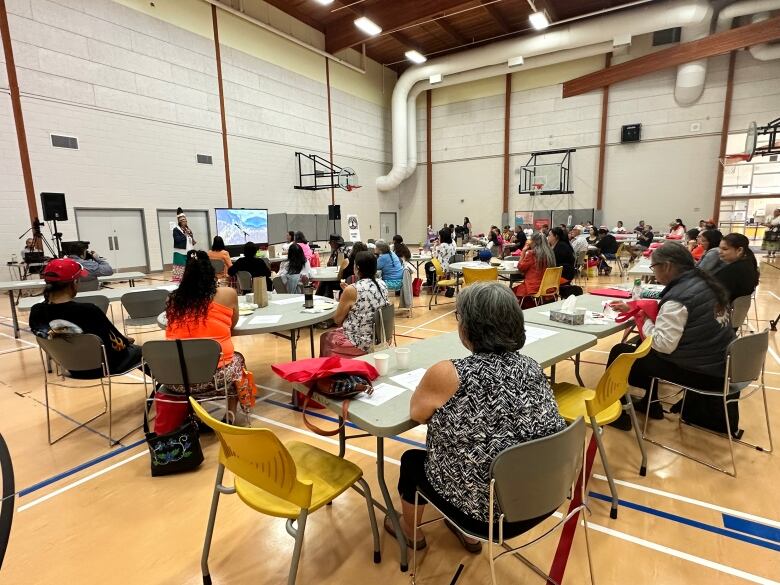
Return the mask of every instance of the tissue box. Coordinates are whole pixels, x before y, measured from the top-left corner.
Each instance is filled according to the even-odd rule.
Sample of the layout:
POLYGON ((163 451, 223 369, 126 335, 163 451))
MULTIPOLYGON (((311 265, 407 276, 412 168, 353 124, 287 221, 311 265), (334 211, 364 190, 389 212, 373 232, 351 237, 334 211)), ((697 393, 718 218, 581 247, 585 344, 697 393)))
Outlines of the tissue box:
POLYGON ((573 325, 583 325, 585 320, 585 311, 576 311, 575 313, 552 310, 550 312, 550 320, 557 322, 573 325))

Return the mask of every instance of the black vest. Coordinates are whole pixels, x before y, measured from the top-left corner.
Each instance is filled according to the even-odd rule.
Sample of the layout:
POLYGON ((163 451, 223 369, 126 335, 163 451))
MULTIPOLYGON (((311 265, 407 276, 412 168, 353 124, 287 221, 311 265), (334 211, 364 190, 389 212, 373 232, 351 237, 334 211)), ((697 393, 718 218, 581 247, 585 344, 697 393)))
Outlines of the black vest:
POLYGON ((660 305, 673 300, 685 306, 688 312, 688 319, 677 348, 670 354, 663 356, 667 360, 677 364, 685 369, 704 373, 713 376, 724 376, 726 350, 730 342, 736 338, 726 319, 721 324, 716 317, 717 300, 715 294, 705 280, 696 274, 696 270, 690 270, 667 285, 662 294, 660 305))

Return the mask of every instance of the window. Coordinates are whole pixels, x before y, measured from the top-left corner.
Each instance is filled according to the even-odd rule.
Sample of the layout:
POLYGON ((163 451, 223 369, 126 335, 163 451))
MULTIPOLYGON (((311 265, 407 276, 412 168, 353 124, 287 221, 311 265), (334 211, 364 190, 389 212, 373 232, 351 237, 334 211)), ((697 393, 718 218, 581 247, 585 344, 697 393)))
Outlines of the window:
POLYGON ((680 42, 681 28, 674 28, 666 29, 654 32, 653 35, 652 45, 657 46, 680 42))
POLYGON ((197 159, 197 163, 200 164, 204 164, 211 165, 213 164, 212 155, 198 154, 196 155, 197 159))
POLYGON ((79 150, 78 142, 78 138, 74 137, 62 135, 50 134, 52 147, 59 148, 74 149, 79 150))

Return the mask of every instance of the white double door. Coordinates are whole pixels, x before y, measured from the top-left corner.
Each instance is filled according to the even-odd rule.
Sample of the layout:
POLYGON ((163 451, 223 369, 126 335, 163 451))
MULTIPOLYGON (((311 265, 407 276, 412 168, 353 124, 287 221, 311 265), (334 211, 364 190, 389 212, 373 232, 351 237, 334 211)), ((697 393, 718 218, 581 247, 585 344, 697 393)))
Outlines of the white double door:
POLYGON ((141 210, 115 209, 96 209, 80 208, 75 210, 78 236, 81 241, 90 241, 89 248, 107 260, 115 270, 135 270, 148 271, 148 255, 143 213, 141 210))

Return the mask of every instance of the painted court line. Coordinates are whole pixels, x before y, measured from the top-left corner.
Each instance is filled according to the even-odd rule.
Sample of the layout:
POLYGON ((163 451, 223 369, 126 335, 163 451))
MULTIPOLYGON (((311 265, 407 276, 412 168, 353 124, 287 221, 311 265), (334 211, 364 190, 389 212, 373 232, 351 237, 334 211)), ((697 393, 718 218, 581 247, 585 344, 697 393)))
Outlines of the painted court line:
POLYGON ((0 336, 5 337, 14 341, 17 342, 24 344, 30 347, 38 347, 37 344, 33 343, 21 338, 15 338, 14 336, 10 335, 0 332, 0 336))
POLYGON ((407 333, 410 333, 417 330, 422 328, 438 320, 448 316, 456 312, 453 310, 432 319, 417 326, 410 329, 407 333))

